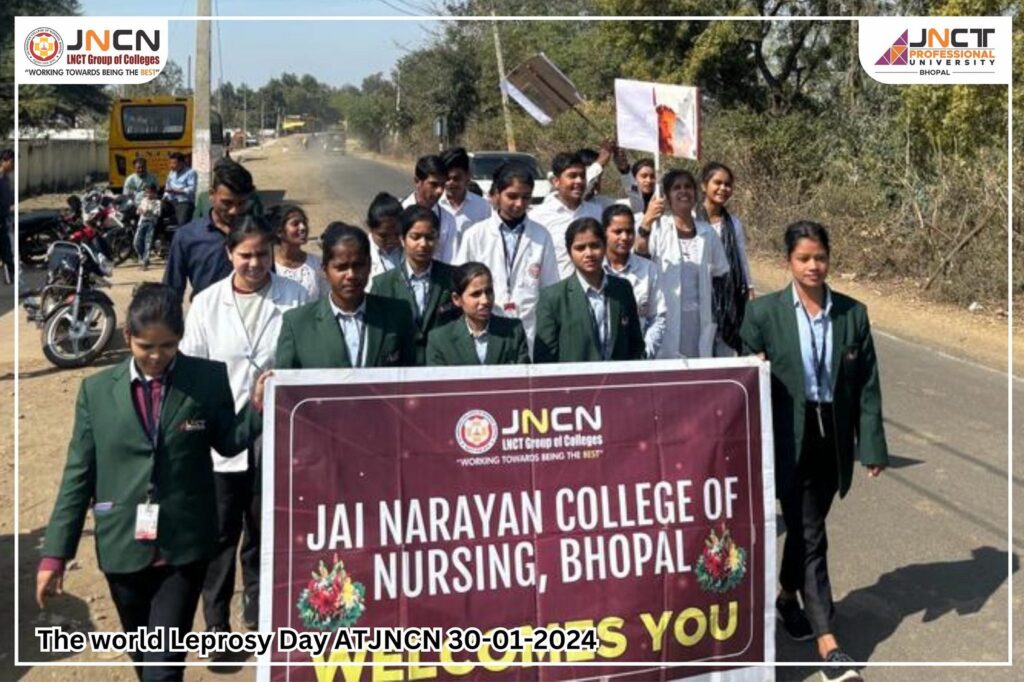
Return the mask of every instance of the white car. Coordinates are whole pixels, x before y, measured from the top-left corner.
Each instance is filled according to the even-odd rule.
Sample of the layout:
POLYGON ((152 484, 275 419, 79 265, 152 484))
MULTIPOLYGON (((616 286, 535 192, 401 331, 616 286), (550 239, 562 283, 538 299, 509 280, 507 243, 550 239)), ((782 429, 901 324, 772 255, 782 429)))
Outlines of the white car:
POLYGON ((531 154, 514 152, 498 151, 480 151, 478 152, 469 152, 471 178, 481 189, 485 197, 489 194, 494 172, 504 163, 513 161, 522 163, 529 167, 533 175, 535 184, 531 203, 538 204, 550 193, 551 187, 546 175, 541 171, 537 158, 531 154))

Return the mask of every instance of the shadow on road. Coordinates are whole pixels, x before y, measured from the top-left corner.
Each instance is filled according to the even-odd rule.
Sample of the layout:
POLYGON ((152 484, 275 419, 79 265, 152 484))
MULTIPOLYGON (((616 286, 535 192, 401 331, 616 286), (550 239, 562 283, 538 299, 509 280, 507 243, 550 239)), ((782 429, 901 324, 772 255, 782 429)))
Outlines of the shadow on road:
MULTIPOLYGON (((85 632, 95 630, 95 624, 91 621, 89 605, 84 601, 68 593, 51 598, 45 611, 40 611, 35 602, 35 576, 39 555, 39 548, 46 528, 39 528, 19 536, 19 568, 18 603, 19 611, 17 625, 19 638, 20 656, 23 660, 38 662, 59 661, 68 657, 72 654, 42 653, 39 649, 39 642, 35 634, 35 628, 59 626, 65 630, 85 632)), ((15 667, 13 651, 0 660, 0 680, 19 680, 33 668, 24 666, 15 667)), ((14 574, 13 570, 0 577, 0 592, 3 596, 0 600, 0 610, 11 615, 14 611, 12 603, 14 574)), ((0 642, 13 643, 13 618, 0 619, 0 642)), ((0 536, 0 556, 13 557, 13 535, 8 534, 0 536)), ((71 581, 82 580, 80 571, 72 570, 69 575, 71 581)), ((92 535, 88 532, 82 535, 92 535)))
MULTIPOLYGON (((879 645, 889 639, 906 619, 920 612, 924 623, 928 623, 954 611, 960 616, 979 612, 990 598, 1007 580, 1007 552, 985 546, 972 550, 972 557, 966 560, 908 565, 882 575, 875 584, 853 591, 836 604, 836 630, 843 648, 857 661, 869 661, 879 645)), ((794 643, 779 631, 777 638, 778 660, 801 661, 818 659, 814 642, 794 643)), ((957 652, 937 650, 927 656, 925 660, 979 660, 985 653, 1003 660, 1008 653, 1001 651, 1004 641, 993 641, 993 651, 982 652, 976 651, 957 652)), ((786 668, 777 670, 778 680, 803 680, 815 669, 786 668)), ((1013 554, 1012 573, 1019 571, 1019 555, 1013 554)))

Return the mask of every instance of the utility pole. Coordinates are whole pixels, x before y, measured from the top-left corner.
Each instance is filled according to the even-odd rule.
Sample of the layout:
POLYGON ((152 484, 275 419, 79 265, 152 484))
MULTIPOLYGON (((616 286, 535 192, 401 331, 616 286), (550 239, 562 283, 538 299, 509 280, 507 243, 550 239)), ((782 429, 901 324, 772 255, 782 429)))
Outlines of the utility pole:
POLYGON ((192 82, 192 55, 187 55, 187 73, 185 86, 189 93, 194 92, 194 88, 192 82))
MULTIPOLYGON (((505 127, 507 146, 508 151, 512 152, 516 151, 516 146, 512 124, 507 93, 501 89, 502 108, 505 127)), ((492 10, 492 30, 496 54, 497 66, 499 78, 499 85, 505 78, 505 70, 497 23, 494 10, 492 10)))
POLYGON ((265 128, 264 109, 264 97, 262 94, 260 97, 260 132, 265 128))
POLYGON ((247 87, 243 92, 243 134, 246 138, 248 137, 247 116, 247 87))
MULTIPOLYGON (((197 24, 196 47, 196 79, 194 97, 192 164, 197 173, 197 201, 205 200, 209 187, 212 167, 210 122, 211 118, 210 100, 211 96, 211 28, 209 20, 199 20, 197 24)), ((209 17, 211 13, 211 0, 197 0, 197 8, 196 15, 200 17, 209 17)))

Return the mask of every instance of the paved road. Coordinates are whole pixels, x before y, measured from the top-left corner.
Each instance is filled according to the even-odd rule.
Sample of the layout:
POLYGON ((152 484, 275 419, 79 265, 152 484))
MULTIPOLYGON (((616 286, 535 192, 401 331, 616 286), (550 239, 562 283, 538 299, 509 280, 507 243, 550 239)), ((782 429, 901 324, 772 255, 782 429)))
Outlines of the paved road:
MULTIPOLYGON (((886 335, 880 329, 876 340, 882 371, 886 426, 895 465, 876 482, 858 477, 849 496, 834 506, 830 526, 831 559, 841 641, 857 659, 881 662, 1005 661, 1008 655, 1009 572, 1013 566, 1014 608, 1020 613, 1019 555, 1024 537, 1020 523, 1012 554, 1008 554, 1007 377, 998 373, 886 335)), ((285 164, 280 150, 247 152, 258 186, 308 209, 315 234, 333 219, 361 223, 374 192, 385 190, 402 197, 411 189, 411 172, 383 163, 353 157, 291 151, 285 164)), ((871 680, 1016 680, 1008 668, 970 668, 873 667, 865 672, 871 680)), ((807 661, 816 658, 812 644, 795 644, 778 637, 779 661, 807 661)), ((778 680, 815 680, 812 668, 779 667, 778 680)), ((1021 498, 1024 469, 1018 456, 1012 491, 1021 498)), ((1017 631, 1014 660, 1024 665, 1024 642, 1017 631)), ((1020 382, 1014 382, 1014 399, 1021 405, 1020 382)), ((241 673, 231 678, 248 679, 241 673)))

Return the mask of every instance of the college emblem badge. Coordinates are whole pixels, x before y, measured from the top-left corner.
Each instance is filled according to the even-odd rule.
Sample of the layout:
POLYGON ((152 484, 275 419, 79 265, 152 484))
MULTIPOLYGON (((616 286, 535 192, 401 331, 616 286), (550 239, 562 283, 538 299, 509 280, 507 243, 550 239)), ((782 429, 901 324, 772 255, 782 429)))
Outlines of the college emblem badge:
POLYGON ((24 47, 27 58, 33 63, 39 66, 51 66, 57 63, 64 50, 64 42, 58 33, 54 29, 44 27, 35 29, 28 34, 24 47))
POLYGON ((461 417, 456 427, 455 433, 458 444, 467 453, 476 455, 485 453, 492 448, 498 437, 498 426, 496 420, 487 412, 483 410, 471 410, 461 417))

